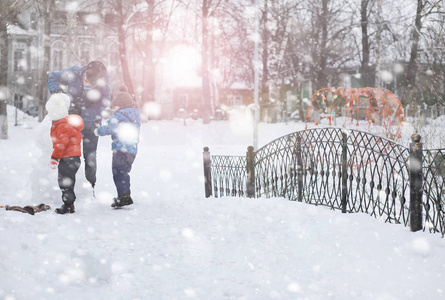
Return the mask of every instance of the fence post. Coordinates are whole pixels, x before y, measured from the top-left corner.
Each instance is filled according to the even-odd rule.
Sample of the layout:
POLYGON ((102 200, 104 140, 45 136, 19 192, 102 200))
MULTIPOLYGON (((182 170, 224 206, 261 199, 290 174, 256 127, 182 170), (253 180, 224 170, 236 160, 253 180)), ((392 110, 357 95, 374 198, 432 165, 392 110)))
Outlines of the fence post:
POLYGON ((255 174, 254 161, 255 155, 253 146, 249 146, 246 153, 246 168, 247 174, 246 187, 246 191, 247 197, 251 198, 255 198, 255 174))
POLYGON ((347 170, 347 134, 342 129, 342 139, 341 143, 342 151, 341 157, 342 161, 342 165, 341 174, 342 178, 341 197, 341 201, 342 213, 346 213, 347 209, 347 181, 348 177, 347 170))
POLYGON ((298 133, 297 138, 297 147, 296 151, 297 161, 297 174, 298 194, 298 201, 301 202, 302 202, 303 195, 302 191, 303 187, 303 168, 301 152, 301 137, 298 133))
POLYGON ((412 143, 410 143, 409 155, 410 161, 409 175, 410 183, 410 202, 409 206, 410 216, 410 228, 412 232, 414 232, 423 229, 422 205, 423 189, 422 167, 423 153, 423 145, 424 144, 420 143, 421 137, 418 133, 411 136, 412 143))
POLYGON ((211 164, 209 148, 208 147, 204 147, 203 157, 204 167, 205 188, 205 197, 207 198, 211 196, 212 194, 212 189, 211 170, 211 164))

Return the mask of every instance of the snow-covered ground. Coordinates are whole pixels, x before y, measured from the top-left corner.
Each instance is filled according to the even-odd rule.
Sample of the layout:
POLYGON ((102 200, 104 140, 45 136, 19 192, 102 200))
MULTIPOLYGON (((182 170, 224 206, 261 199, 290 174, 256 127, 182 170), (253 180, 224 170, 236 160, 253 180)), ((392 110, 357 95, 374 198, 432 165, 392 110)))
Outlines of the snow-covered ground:
MULTIPOLYGON (((186 127, 179 121, 150 121, 142 125, 140 149, 131 173, 134 206, 114 211, 110 206, 115 193, 111 172, 110 137, 100 138, 96 195, 95 200, 81 170, 78 174, 76 186, 76 213, 71 215, 57 215, 52 210, 32 215, 0 209, 0 299, 31 299, 308 299, 377 299, 384 300, 407 299, 445 299, 445 241, 440 235, 421 232, 413 233, 403 226, 382 223, 366 214, 344 214, 324 208, 280 199, 204 198, 202 155, 203 146, 208 146, 212 154, 245 154, 247 147, 252 144, 252 127, 242 122, 215 121, 208 125, 189 121, 186 127)), ((14 111, 9 107, 9 140, 0 140, 0 205, 49 204, 53 209, 61 205, 60 194, 56 181, 56 171, 49 170, 49 124, 19 114, 18 126, 14 126, 14 111)), ((259 124, 259 146, 263 145, 275 138, 304 128, 304 123, 259 124)))

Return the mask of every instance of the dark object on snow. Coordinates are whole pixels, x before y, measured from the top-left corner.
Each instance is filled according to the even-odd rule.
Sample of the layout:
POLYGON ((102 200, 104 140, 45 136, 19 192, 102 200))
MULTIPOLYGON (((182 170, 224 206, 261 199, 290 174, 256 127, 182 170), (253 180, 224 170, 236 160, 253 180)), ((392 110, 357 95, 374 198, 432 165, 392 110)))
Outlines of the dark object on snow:
POLYGON ((38 106, 31 106, 26 108, 22 111, 29 115, 33 117, 37 117, 38 115, 38 106))
POLYGON ((126 196, 119 197, 117 198, 113 198, 114 202, 111 206, 114 208, 120 208, 123 206, 129 205, 133 204, 133 201, 130 195, 126 195, 126 196))
POLYGON ((60 208, 56 208, 55 211, 55 212, 59 214, 74 213, 75 211, 74 203, 69 205, 63 204, 60 208))
POLYGON ((48 205, 46 205, 42 203, 37 206, 23 206, 25 207, 17 206, 12 206, 6 205, 5 208, 6 210, 13 211, 17 211, 25 213, 29 213, 29 214, 33 215, 38 212, 50 210, 52 208, 48 205))

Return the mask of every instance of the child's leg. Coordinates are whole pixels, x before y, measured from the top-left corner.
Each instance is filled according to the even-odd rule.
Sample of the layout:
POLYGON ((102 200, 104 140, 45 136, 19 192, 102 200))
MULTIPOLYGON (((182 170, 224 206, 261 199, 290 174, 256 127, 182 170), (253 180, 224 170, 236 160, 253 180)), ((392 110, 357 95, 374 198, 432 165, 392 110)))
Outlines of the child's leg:
POLYGON ((58 172, 58 183, 60 188, 62 192, 62 199, 65 204, 69 205, 73 204, 76 198, 74 191, 75 182, 76 180, 75 176, 79 168, 81 163, 80 161, 80 157, 66 157, 68 158, 63 158, 59 161, 58 172))
POLYGON ((113 177, 116 188, 117 189, 118 197, 130 195, 130 179, 129 172, 130 172, 135 158, 135 154, 133 154, 126 152, 118 151, 114 150, 113 152, 112 167, 113 177))
POLYGON ((97 153, 98 137, 93 133, 94 127, 91 129, 85 129, 82 131, 83 139, 83 153, 85 165, 85 175, 86 179, 90 182, 94 189, 96 181, 97 161, 97 153))

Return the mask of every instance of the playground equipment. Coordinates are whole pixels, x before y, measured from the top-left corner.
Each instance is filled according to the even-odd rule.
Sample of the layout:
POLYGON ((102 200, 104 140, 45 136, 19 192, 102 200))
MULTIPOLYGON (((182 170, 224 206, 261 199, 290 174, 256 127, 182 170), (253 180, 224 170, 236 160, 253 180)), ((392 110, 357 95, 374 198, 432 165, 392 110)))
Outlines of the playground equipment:
POLYGON ((336 125, 338 119, 342 122, 342 126, 346 127, 349 119, 351 123, 355 121, 357 126, 362 122, 366 123, 369 130, 372 125, 378 125, 382 132, 386 137, 397 141, 401 135, 401 127, 404 116, 403 107, 398 97, 388 90, 383 88, 370 88, 372 87, 358 88, 330 87, 321 89, 314 93, 306 110, 305 116, 306 128, 308 122, 313 122, 318 126, 323 119, 327 120, 329 126, 336 125))

